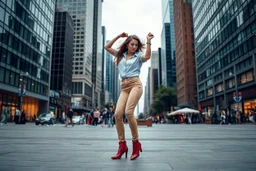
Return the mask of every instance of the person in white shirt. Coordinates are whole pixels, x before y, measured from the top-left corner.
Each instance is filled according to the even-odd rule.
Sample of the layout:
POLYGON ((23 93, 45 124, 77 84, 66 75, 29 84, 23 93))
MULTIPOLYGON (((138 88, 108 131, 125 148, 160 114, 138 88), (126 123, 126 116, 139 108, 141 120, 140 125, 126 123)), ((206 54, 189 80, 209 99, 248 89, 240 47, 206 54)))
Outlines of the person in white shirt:
POLYGON ((15 116, 13 117, 15 117, 14 120, 16 124, 19 124, 21 119, 21 113, 19 109, 17 107, 14 113, 15 116))

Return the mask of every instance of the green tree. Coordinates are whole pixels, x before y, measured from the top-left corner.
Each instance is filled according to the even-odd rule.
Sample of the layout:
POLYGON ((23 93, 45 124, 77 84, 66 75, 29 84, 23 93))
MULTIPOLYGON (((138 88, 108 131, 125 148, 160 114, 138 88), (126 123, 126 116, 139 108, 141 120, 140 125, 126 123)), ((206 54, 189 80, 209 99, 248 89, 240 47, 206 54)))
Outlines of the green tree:
POLYGON ((177 96, 176 89, 172 87, 167 87, 161 86, 155 94, 153 98, 154 101, 151 107, 152 107, 152 113, 150 113, 151 116, 155 116, 155 115, 164 111, 170 111, 170 107, 172 106, 176 106, 177 104, 177 96))
POLYGON ((141 113, 138 115, 138 119, 144 119, 144 117, 143 113, 141 113))

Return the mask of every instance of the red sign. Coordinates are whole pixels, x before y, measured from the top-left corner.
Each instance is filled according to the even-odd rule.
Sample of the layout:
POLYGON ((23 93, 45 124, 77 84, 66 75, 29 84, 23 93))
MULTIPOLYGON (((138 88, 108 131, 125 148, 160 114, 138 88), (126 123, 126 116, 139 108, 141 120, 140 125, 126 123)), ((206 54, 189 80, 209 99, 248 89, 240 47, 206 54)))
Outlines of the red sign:
POLYGON ((236 92, 233 92, 233 97, 236 97, 236 92))
POLYGON ((239 98, 242 98, 242 92, 239 92, 238 95, 239 98))

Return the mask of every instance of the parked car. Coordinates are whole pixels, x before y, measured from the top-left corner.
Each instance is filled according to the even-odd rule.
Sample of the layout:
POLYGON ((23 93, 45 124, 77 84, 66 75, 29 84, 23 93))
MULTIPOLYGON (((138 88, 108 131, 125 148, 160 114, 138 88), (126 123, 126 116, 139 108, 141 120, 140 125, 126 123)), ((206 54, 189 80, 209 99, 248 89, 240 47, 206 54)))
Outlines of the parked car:
POLYGON ((74 124, 80 124, 78 125, 83 124, 84 124, 84 121, 82 117, 80 116, 74 116, 73 115, 72 120, 74 124))
POLYGON ((36 125, 43 124, 41 125, 48 124, 56 124, 56 119, 54 115, 50 113, 42 113, 43 114, 40 114, 38 118, 36 118, 35 123, 36 125))

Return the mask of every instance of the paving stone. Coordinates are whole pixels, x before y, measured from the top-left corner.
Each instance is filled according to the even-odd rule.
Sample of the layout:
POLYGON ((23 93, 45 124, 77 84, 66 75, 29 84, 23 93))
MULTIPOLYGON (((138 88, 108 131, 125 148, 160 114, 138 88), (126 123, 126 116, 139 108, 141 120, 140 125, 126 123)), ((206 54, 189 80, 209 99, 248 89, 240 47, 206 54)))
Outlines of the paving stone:
POLYGON ((128 124, 125 125, 127 145, 129 149, 127 160, 124 156, 119 160, 112 160, 111 156, 116 154, 118 146, 116 128, 96 127, 85 125, 65 128, 64 125, 58 124, 52 127, 40 126, 35 126, 32 122, 25 125, 16 125, 10 122, 7 127, 0 127, 0 171, 4 170, 25 171, 35 170, 42 171, 64 171, 68 170, 81 171, 87 170, 92 171, 167 171, 171 170, 178 171, 256 171, 256 150, 255 146, 256 138, 256 125, 204 125, 206 124, 191 125, 153 124, 153 127, 147 127, 139 126, 139 134, 143 151, 138 159, 131 162, 129 158, 132 152, 132 139, 128 124))

